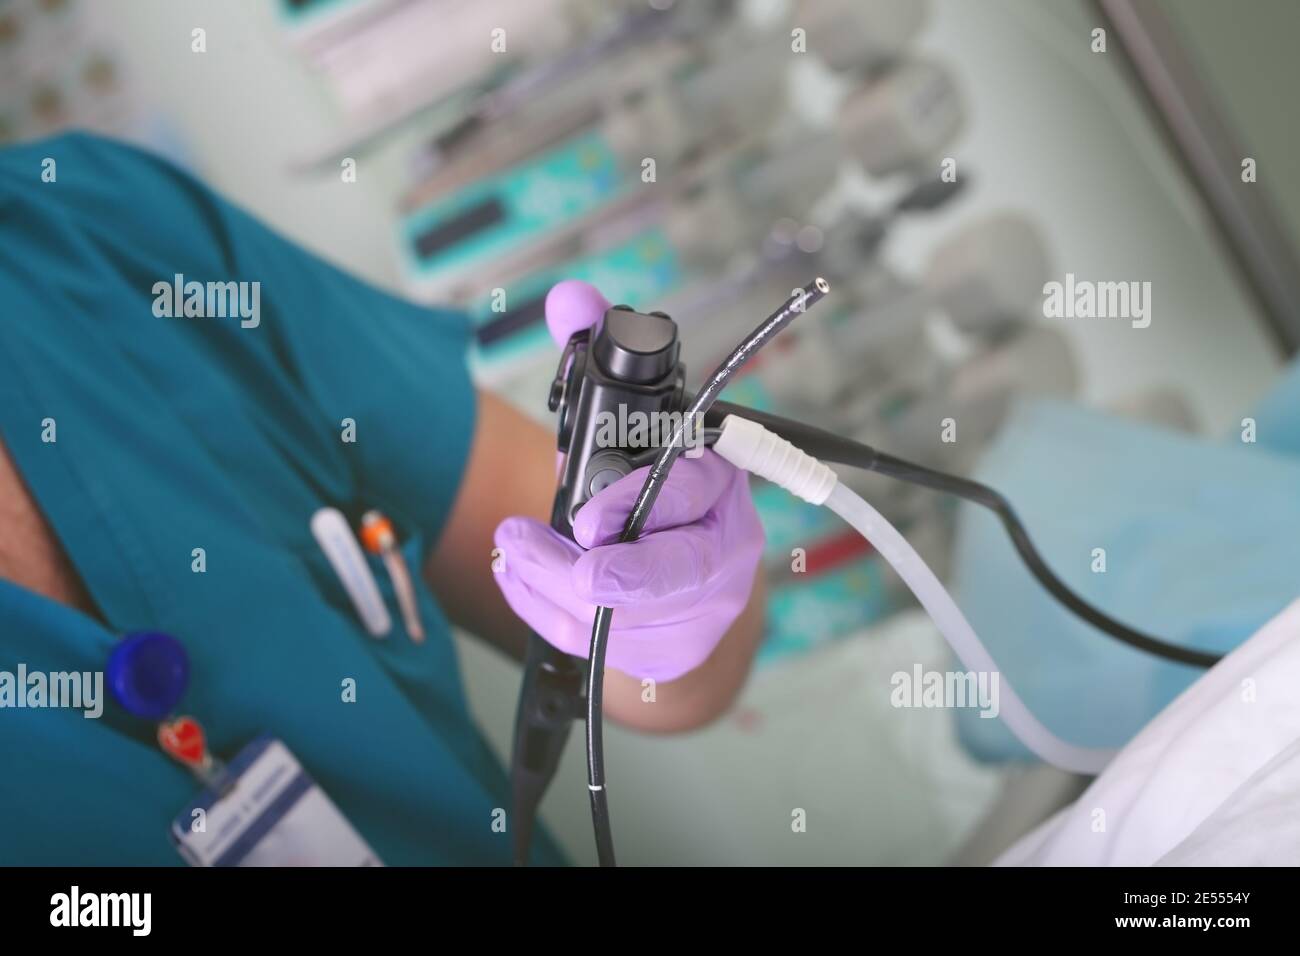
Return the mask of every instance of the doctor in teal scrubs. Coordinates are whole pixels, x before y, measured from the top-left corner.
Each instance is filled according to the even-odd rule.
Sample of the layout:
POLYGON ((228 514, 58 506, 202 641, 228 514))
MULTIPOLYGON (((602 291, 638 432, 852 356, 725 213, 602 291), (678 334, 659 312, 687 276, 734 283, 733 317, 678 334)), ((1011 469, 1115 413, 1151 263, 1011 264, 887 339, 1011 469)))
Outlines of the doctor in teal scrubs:
MULTIPOLYGON (((101 671, 113 644, 130 631, 172 633, 189 651, 192 678, 180 709, 203 722, 212 752, 227 761, 263 732, 283 741, 387 864, 506 864, 510 839, 492 824, 509 805, 507 776, 470 717, 448 628, 453 622, 518 657, 527 633, 492 581, 493 530, 511 514, 547 518, 554 485, 554 435, 471 386, 464 360, 468 330, 461 316, 396 300, 311 257, 172 166, 133 148, 85 135, 72 135, 0 151, 0 671, 101 671), (308 526, 314 511, 337 507, 356 525, 364 511, 377 508, 392 519, 408 566, 419 571, 416 590, 427 641, 408 639, 380 558, 369 559, 395 623, 387 639, 369 637, 308 526), (260 282, 259 319, 158 315, 155 286, 178 275, 188 280, 260 282)), ((108 701, 99 720, 72 709, 0 709, 0 864, 179 864, 167 827, 198 789, 194 777, 160 751, 152 728, 108 701)), ((697 727, 725 710, 744 679, 760 629, 758 590, 704 664, 660 689, 655 707, 642 707, 639 682, 614 670, 606 682, 606 708, 613 720, 655 732, 697 727)), ((553 840, 543 831, 534 842, 535 863, 564 862, 553 840)))

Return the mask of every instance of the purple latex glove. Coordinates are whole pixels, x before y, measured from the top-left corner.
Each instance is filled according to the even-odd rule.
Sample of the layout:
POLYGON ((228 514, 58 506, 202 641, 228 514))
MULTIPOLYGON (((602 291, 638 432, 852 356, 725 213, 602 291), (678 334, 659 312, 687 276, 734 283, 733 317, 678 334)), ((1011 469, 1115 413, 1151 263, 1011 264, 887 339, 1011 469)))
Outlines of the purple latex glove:
MULTIPOLYGON (((616 543, 649 469, 643 466, 603 490, 580 508, 573 525, 577 545, 543 523, 526 517, 509 517, 496 528, 495 542, 505 560, 496 578, 510 607, 550 644, 571 655, 587 657, 595 606, 614 607, 606 665, 638 678, 669 682, 702 664, 747 604, 765 538, 748 489, 747 476, 709 450, 697 458, 679 457, 651 512, 641 537, 633 543, 616 543)), ((599 292, 586 283, 567 281, 554 286, 546 299, 546 319, 553 338, 562 346, 573 332, 595 325, 609 306, 599 292)))

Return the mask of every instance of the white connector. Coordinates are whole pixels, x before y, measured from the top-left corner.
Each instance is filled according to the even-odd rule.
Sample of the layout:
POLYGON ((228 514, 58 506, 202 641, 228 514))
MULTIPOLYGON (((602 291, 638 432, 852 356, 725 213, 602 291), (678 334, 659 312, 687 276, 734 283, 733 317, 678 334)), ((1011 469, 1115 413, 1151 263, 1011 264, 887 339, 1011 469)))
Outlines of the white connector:
POLYGON ((712 447, 714 452, 741 469, 757 475, 816 505, 824 504, 838 482, 838 477, 832 469, 758 423, 730 414, 723 422, 719 438, 712 447))

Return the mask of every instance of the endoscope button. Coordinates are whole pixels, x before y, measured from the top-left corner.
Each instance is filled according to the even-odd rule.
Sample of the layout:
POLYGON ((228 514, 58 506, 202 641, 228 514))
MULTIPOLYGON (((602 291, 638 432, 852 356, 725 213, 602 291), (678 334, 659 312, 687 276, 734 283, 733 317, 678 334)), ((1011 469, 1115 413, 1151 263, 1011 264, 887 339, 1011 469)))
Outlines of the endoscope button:
POLYGON ((624 474, 615 469, 604 469, 594 475, 591 479, 589 487, 589 493, 593 496, 597 494, 602 490, 622 478, 624 474))
POLYGON ((588 463, 585 474, 589 497, 594 496, 632 471, 631 464, 626 457, 618 452, 607 450, 593 455, 588 463))

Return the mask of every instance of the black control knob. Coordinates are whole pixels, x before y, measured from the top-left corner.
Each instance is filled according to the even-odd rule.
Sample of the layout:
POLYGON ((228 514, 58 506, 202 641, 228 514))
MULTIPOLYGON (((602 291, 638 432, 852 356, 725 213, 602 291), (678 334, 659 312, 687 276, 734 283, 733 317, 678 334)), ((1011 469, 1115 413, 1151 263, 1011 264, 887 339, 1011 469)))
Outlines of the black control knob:
POLYGON ((676 367, 680 347, 675 323, 665 316, 644 314, 631 311, 624 307, 607 310, 591 347, 591 353, 603 371, 611 377, 635 384, 648 384, 660 380, 676 367))

